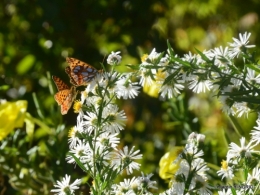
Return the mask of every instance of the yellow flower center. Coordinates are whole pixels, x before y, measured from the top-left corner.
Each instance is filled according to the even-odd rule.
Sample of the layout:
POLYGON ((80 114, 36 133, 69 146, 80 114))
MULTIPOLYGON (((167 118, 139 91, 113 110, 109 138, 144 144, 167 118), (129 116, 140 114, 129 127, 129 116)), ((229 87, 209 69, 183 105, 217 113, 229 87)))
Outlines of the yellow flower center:
POLYGON ((80 101, 78 100, 77 99, 74 103, 73 108, 75 113, 80 113, 78 112, 82 109, 82 105, 80 101))
POLYGON ((73 127, 69 130, 68 135, 68 137, 75 137, 76 130, 75 127, 73 127))
POLYGON ((144 54, 141 58, 141 61, 144 62, 145 62, 148 56, 148 54, 144 54))
POLYGON ((221 166, 222 164, 222 169, 227 170, 228 166, 228 165, 227 161, 223 160, 222 159, 221 166))

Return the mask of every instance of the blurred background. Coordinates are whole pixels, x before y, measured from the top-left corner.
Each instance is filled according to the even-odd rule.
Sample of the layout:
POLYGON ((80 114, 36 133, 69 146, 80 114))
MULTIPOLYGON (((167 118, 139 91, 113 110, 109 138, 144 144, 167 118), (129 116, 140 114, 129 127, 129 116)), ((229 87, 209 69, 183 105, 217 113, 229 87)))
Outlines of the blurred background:
MULTIPOLYGON (((220 46, 227 46, 227 42, 232 42, 232 37, 238 37, 238 33, 251 32, 250 43, 259 46, 260 40, 258 35, 260 28, 259 20, 260 8, 260 2, 256 0, 243 1, 203 0, 131 0, 127 1, 121 0, 30 0, 1 0, 0 5, 0 99, 4 99, 9 102, 16 102, 20 100, 27 100, 23 117, 25 125, 15 125, 10 128, 8 124, 18 122, 4 117, 16 115, 13 110, 7 111, 0 107, 0 114, 7 113, 0 118, 0 130, 4 132, 8 130, 9 134, 1 139, 0 160, 0 194, 49 194, 54 182, 66 174, 71 174, 73 179, 84 177, 89 180, 82 171, 65 162, 67 148, 67 132, 76 122, 76 116, 71 109, 67 115, 62 116, 53 96, 57 91, 51 79, 51 75, 56 75, 69 84, 69 79, 64 70, 67 65, 64 58, 69 57, 77 58, 90 64, 100 70, 102 61, 106 66, 106 58, 111 51, 121 51, 123 59, 118 71, 125 72, 130 70, 124 65, 141 63, 140 57, 155 48, 158 53, 167 50, 167 39, 177 54, 181 56, 190 51, 195 52, 195 47, 201 51, 220 46)), ((165 101, 161 101, 143 92, 134 100, 119 100, 118 104, 126 112, 128 120, 125 129, 121 135, 122 145, 136 146, 144 156, 141 169, 145 174, 154 173, 152 179, 158 182, 159 191, 165 190, 169 184, 159 177, 159 162, 161 157, 174 146, 181 146, 189 133, 193 131, 203 133, 207 136, 205 146, 205 157, 208 162, 220 166, 221 160, 225 158, 227 144, 224 140, 224 132, 234 135, 232 125, 222 112, 216 98, 206 94, 196 96, 187 89, 180 97, 165 101)), ((254 126, 254 121, 250 121, 245 124, 242 119, 244 134, 248 138, 248 131, 254 126)), ((85 195, 89 193, 86 185, 81 188, 85 195)), ((212 172, 213 180, 216 175, 212 172)))

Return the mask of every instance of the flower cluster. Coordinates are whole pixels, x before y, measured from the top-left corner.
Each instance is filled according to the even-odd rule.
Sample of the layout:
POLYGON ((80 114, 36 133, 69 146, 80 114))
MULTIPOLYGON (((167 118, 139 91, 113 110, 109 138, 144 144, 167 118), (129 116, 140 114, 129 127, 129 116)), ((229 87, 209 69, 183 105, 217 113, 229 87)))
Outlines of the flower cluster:
POLYGON ((157 189, 155 181, 151 181, 150 179, 153 175, 154 174, 150 174, 146 176, 142 173, 142 176, 136 178, 136 177, 131 178, 133 179, 124 179, 124 181, 119 183, 120 184, 115 184, 111 187, 113 188, 112 194, 124 194, 129 195, 142 194, 151 195, 153 194, 149 192, 148 189, 157 189))
MULTIPOLYGON (((123 194, 127 195, 144 194, 151 194, 150 190, 156 189, 156 182, 150 180, 153 174, 144 175, 130 179, 125 179, 117 184, 114 183, 116 177, 124 172, 131 175, 134 170, 140 170, 140 164, 135 161, 142 158, 139 150, 135 150, 135 147, 120 146, 120 140, 118 136, 123 129, 126 119, 125 113, 119 109, 115 102, 115 98, 131 99, 137 97, 141 85, 145 91, 152 91, 159 94, 161 99, 171 98, 179 95, 186 86, 195 93, 210 91, 219 98, 223 106, 222 110, 227 114, 239 117, 246 115, 253 109, 255 104, 259 104, 257 97, 260 92, 260 76, 255 72, 260 72, 257 66, 257 62, 247 50, 255 46, 249 44, 250 33, 239 34, 239 39, 233 38, 234 43, 230 43, 230 47, 220 47, 202 52, 198 51, 198 55, 187 54, 182 57, 178 57, 169 45, 166 53, 157 53, 155 49, 148 55, 143 55, 141 65, 133 66, 134 72, 121 74, 113 70, 121 61, 120 52, 113 52, 108 56, 107 63, 112 66, 111 71, 97 74, 81 93, 81 99, 75 102, 74 107, 76 113, 78 113, 77 124, 69 131, 69 154, 66 159, 68 163, 75 164, 92 177, 93 182, 90 186, 91 194, 123 194), (242 70, 235 65, 235 61, 240 60, 241 56, 242 70), (140 77, 139 83, 131 81, 134 76, 140 77)), ((160 195, 197 194, 211 194, 216 187, 209 185, 210 178, 207 174, 209 169, 204 159, 203 144, 205 136, 201 134, 191 133, 184 148, 180 147, 164 156, 160 163, 160 175, 165 179, 171 178, 170 188, 160 195), (164 171, 174 171, 169 173, 164 171)), ((218 194, 251 194, 258 190, 260 181, 260 170, 258 164, 260 156, 258 151, 253 150, 260 142, 260 115, 259 113, 256 127, 251 133, 251 140, 247 143, 245 137, 240 138, 240 146, 232 142, 229 148, 226 159, 222 161, 222 168, 216 173, 220 177, 232 180, 238 172, 244 171, 245 181, 241 181, 238 185, 249 186, 258 186, 254 188, 238 188, 232 187, 228 189, 218 190, 218 194)), ((64 179, 56 185, 57 189, 52 190, 60 195, 73 194, 81 182, 78 178, 74 183, 69 184, 70 178, 67 174, 64 179)))
POLYGON ((260 92, 259 90, 260 82, 260 75, 257 75, 255 71, 258 68, 249 64, 257 64, 257 61, 253 59, 247 50, 256 46, 248 44, 251 33, 239 34, 240 39, 233 38, 234 42, 230 43, 230 47, 223 48, 222 46, 207 51, 201 52, 198 51, 198 55, 187 54, 182 57, 178 57, 174 52, 170 46, 169 47, 166 54, 162 53, 158 53, 154 50, 148 55, 143 55, 139 70, 140 83, 145 89, 155 85, 157 89, 152 91, 159 92, 161 99, 170 98, 179 95, 186 85, 195 93, 203 93, 207 91, 211 91, 213 95, 220 96, 220 100, 223 105, 223 110, 228 114, 236 115, 239 117, 246 115, 251 111, 249 103, 259 103, 257 97, 260 92), (238 66, 235 66, 234 62, 238 57, 242 57, 244 64, 244 71, 239 70, 238 66), (247 97, 249 93, 251 97, 247 97))
POLYGON ((211 194, 211 189, 214 187, 209 186, 208 182, 208 178, 206 173, 209 169, 206 164, 202 157, 205 153, 200 149, 201 145, 204 141, 205 136, 201 134, 191 133, 188 138, 187 143, 183 151, 176 160, 171 163, 179 164, 179 168, 173 176, 171 183, 171 188, 165 192, 160 195, 171 195, 188 194, 186 193, 194 194, 198 193, 199 194, 211 194))
MULTIPOLYGON (((235 143, 230 143, 228 152, 227 153, 226 160, 223 159, 221 169, 216 173, 223 178, 222 179, 226 178, 228 179, 232 179, 235 177, 235 173, 239 174, 242 171, 245 175, 245 181, 235 184, 241 186, 245 186, 242 188, 237 188, 236 186, 230 187, 238 194, 251 194, 255 191, 257 191, 259 187, 260 177, 260 168, 258 164, 260 156, 259 157, 260 152, 253 149, 259 144, 260 130, 260 122, 258 119, 257 124, 254 131, 253 129, 250 135, 252 135, 250 140, 247 144, 245 137, 240 138, 240 146, 235 143)), ((219 194, 221 194, 221 190, 220 192, 219 194)), ((230 190, 232 189, 227 189, 230 190)))
MULTIPOLYGON (((80 104, 82 105, 77 118, 77 124, 70 133, 71 136, 69 140, 70 144, 70 151, 71 155, 67 157, 68 163, 75 163, 79 160, 86 172, 88 172, 94 177, 99 179, 95 181, 93 188, 92 187, 93 192, 103 190, 98 188, 104 188, 103 181, 114 181, 115 177, 116 176, 125 170, 129 175, 136 169, 137 171, 140 167, 140 164, 134 161, 143 157, 139 154, 139 150, 134 151, 134 146, 130 151, 126 145, 123 149, 118 149, 119 140, 118 135, 121 130, 123 130, 126 119, 125 113, 119 109, 115 103, 113 103, 113 96, 127 98, 133 97, 137 92, 131 88, 130 80, 127 81, 126 77, 118 74, 110 74, 108 73, 103 76, 97 77, 88 86, 82 94, 80 104), (128 88, 124 87, 127 82, 128 88)), ((109 189, 112 183, 107 182, 107 186, 105 189, 109 189)))
POLYGON ((68 184, 70 183, 70 176, 68 176, 67 173, 61 182, 59 181, 58 180, 57 185, 53 185, 58 188, 56 189, 51 190, 51 192, 58 192, 59 195, 64 195, 73 194, 75 190, 79 189, 78 185, 82 182, 81 181, 80 179, 76 179, 72 184, 68 184))
MULTIPOLYGON (((145 192, 149 193, 149 189, 155 188, 155 182, 150 180, 151 175, 134 178, 131 180, 126 180, 117 185, 113 183, 117 176, 123 173, 132 174, 134 170, 140 170, 140 164, 134 161, 141 159, 142 155, 139 150, 135 150, 135 146, 130 149, 129 146, 119 147, 120 139, 117 135, 124 129, 126 118, 124 111, 120 111, 118 107, 115 103, 115 99, 121 97, 125 99, 134 98, 138 93, 139 86, 135 83, 131 81, 131 75, 121 74, 113 71, 109 73, 107 72, 101 74, 97 74, 94 78, 81 93, 81 99, 75 102, 74 107, 77 114, 77 124, 69 132, 69 154, 66 159, 68 163, 77 164, 82 170, 90 175, 93 179, 93 184, 90 188, 92 194, 98 194, 106 192, 105 194, 118 194, 123 191, 129 194, 141 192, 145 192)), ((67 181, 58 182, 58 189, 52 191, 61 194, 68 194, 68 189, 72 195, 75 189, 74 184, 69 185, 67 181)), ((111 54, 108 58, 108 62, 115 66, 121 59, 118 52, 111 54)))

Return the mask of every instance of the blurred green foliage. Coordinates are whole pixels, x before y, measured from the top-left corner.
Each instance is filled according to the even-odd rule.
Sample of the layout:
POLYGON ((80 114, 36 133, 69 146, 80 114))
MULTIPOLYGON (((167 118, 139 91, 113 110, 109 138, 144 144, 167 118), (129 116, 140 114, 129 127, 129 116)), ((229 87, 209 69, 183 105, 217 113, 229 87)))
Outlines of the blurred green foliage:
MULTIPOLYGON (((2 0, 0 4, 0 98, 10 101, 21 100, 26 100, 28 104, 27 112, 34 118, 39 120, 49 127, 50 131, 48 132, 32 121, 34 128, 33 142, 28 136, 25 127, 16 129, 5 139, 1 143, 0 187, 2 193, 11 194, 49 194, 54 182, 62 177, 67 173, 76 178, 84 177, 84 173, 79 172, 72 166, 66 163, 64 151, 68 150, 67 139, 67 131, 76 121, 76 115, 71 111, 62 118, 53 96, 55 92, 49 75, 57 75, 69 84, 69 80, 64 71, 66 65, 65 60, 66 56, 74 57, 100 68, 100 64, 111 51, 121 51, 123 58, 122 65, 140 63, 139 57, 144 53, 148 53, 155 47, 160 52, 167 49, 167 38, 176 52, 181 55, 189 51, 208 49, 231 42, 233 36, 237 36, 239 32, 248 31, 252 32, 251 41, 258 46, 260 42, 258 35, 260 25, 258 21, 260 1, 256 0, 243 1, 201 0, 137 0, 127 1, 113 0, 109 1, 103 0, 58 0, 54 1, 38 0, 31 1, 21 0, 2 0)), ((225 143, 218 141, 224 138, 226 132, 233 134, 232 127, 221 113, 219 106, 212 97, 197 97, 188 92, 184 96, 164 103, 143 93, 135 100, 118 102, 125 111, 128 118, 126 131, 123 131, 121 136, 126 145, 136 145, 144 155, 142 170, 146 173, 152 172, 156 174, 152 179, 157 180, 160 190, 168 186, 158 176, 158 163, 163 154, 176 145, 182 145, 187 134, 192 131, 202 132, 209 136, 205 150, 209 162, 218 164, 225 155, 225 143), (190 105, 201 105, 196 107, 190 105)), ((119 67, 120 71, 128 71, 127 67, 119 67)), ((7 121, 0 121, 2 125, 7 121)))

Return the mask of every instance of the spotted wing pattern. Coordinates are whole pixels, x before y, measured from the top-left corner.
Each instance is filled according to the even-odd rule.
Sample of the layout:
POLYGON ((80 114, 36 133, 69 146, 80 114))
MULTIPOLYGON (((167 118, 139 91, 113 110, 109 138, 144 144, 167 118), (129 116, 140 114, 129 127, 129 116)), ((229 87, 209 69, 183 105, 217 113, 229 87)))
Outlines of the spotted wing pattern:
POLYGON ((57 87, 58 91, 54 96, 55 99, 59 106, 60 104, 61 108, 61 113, 62 115, 67 114, 67 113, 76 97, 77 94, 76 89, 73 85, 70 89, 68 85, 67 85, 59 78, 55 76, 52 76, 53 80, 55 83, 57 87))
POLYGON ((71 74, 71 70, 69 66, 68 65, 65 69, 65 71, 68 75, 70 79, 70 83, 74 85, 75 86, 77 86, 78 85, 74 79, 71 74))
POLYGON ((102 72, 102 70, 98 70, 86 63, 74 58, 66 58, 66 60, 69 65, 69 67, 66 67, 65 70, 68 75, 69 75, 71 83, 76 86, 86 85, 94 79, 97 74, 102 72), (70 71, 69 69, 70 67, 70 71))

